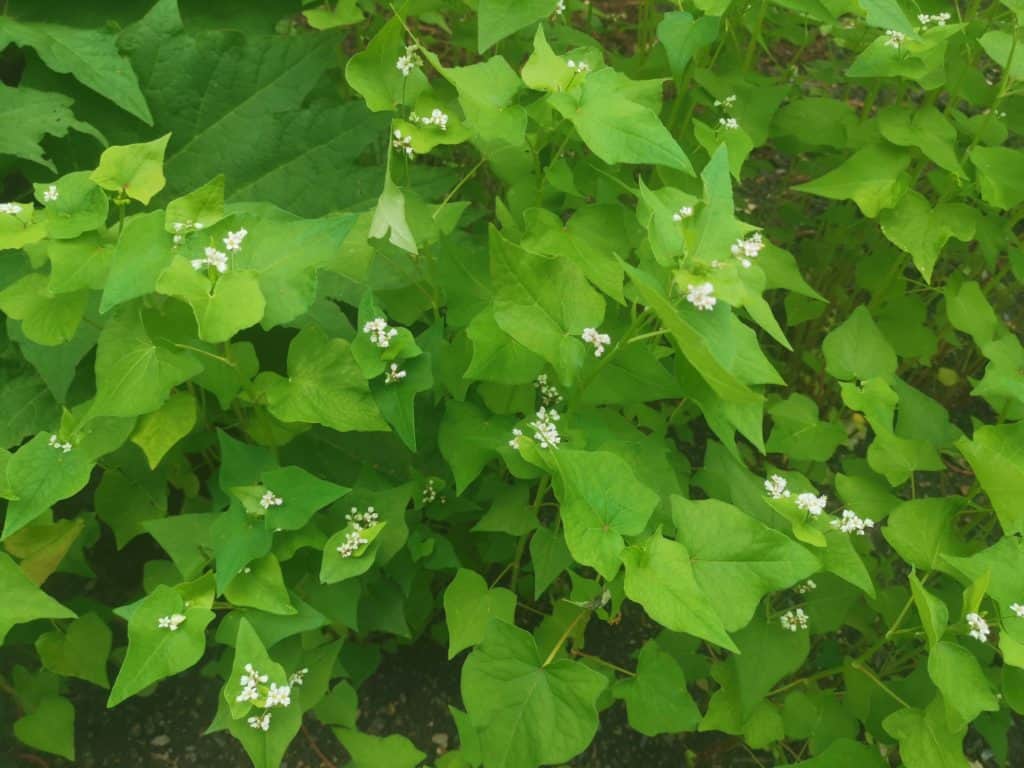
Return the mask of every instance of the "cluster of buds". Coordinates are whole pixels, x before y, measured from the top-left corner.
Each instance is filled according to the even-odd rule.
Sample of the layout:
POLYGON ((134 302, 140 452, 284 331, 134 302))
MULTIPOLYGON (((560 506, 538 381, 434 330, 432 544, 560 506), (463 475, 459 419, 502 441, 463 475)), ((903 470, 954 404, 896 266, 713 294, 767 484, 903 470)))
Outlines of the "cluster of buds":
POLYGON ((800 493, 796 499, 796 507, 805 511, 812 517, 818 517, 823 513, 827 505, 828 499, 824 494, 819 496, 813 493, 800 493))
POLYGON ((870 518, 861 518, 852 511, 848 509, 842 510, 841 519, 831 521, 831 526, 837 529, 844 533, 851 533, 864 536, 867 530, 873 528, 875 524, 870 518))
POLYGON ((774 473, 771 477, 764 481, 764 487, 769 496, 774 499, 788 498, 791 495, 788 489, 788 481, 783 477, 774 473))
POLYGON ((180 221, 172 223, 172 228, 174 232, 173 239, 174 246, 180 245, 186 237, 197 231, 201 230, 205 227, 202 222, 197 222, 190 220, 180 221))
POLYGON ((717 302, 714 292, 714 287, 712 283, 708 282, 704 282, 696 285, 688 284, 686 300, 699 310, 705 311, 709 311, 713 309, 717 302))
POLYGON ((166 629, 172 632, 177 631, 181 624, 185 623, 186 615, 176 613, 168 616, 158 618, 158 628, 166 629))
POLYGON ((683 205, 672 216, 674 222, 680 222, 693 216, 694 211, 694 207, 683 205))
POLYGON ((752 264, 752 260, 756 258, 764 247, 764 242, 762 236, 758 231, 750 236, 751 237, 738 239, 730 248, 732 255, 738 259, 744 268, 749 268, 752 264))
POLYGON ((563 397, 556 386, 550 383, 547 374, 543 373, 538 375, 534 382, 534 386, 537 390, 540 396, 541 404, 546 407, 558 406, 563 400, 563 397))
POLYGON ((363 546, 370 542, 362 535, 366 528, 374 526, 380 518, 371 505, 365 512, 360 513, 356 507, 351 508, 350 513, 346 515, 346 520, 353 529, 346 536, 341 545, 336 548, 339 554, 345 558, 352 557, 363 546))
POLYGON ((569 59, 567 63, 568 68, 573 71, 574 74, 584 74, 590 71, 590 67, 586 62, 569 59))
POLYGON ((73 447, 71 443, 66 441, 62 442, 56 434, 51 434, 48 441, 48 445, 53 448, 59 450, 64 453, 67 453, 71 451, 73 447))
POLYGON ((407 376, 407 372, 400 369, 397 363, 391 363, 389 368, 386 372, 385 379, 385 384, 391 384, 398 383, 407 376))
POLYGON ((906 34, 893 30, 885 30, 886 39, 885 46, 897 49, 901 47, 906 38, 906 34))
POLYGON ((393 135, 392 146, 396 151, 404 153, 410 159, 415 159, 415 152, 411 145, 412 141, 412 135, 403 134, 401 130, 396 129, 393 135))
POLYGON ((950 12, 943 12, 936 14, 918 14, 917 17, 919 24, 923 27, 928 27, 929 24, 934 24, 940 27, 944 27, 952 18, 950 12))
POLYGON ((443 131, 447 131, 449 119, 448 114, 438 108, 434 108, 429 116, 421 116, 414 112, 409 115, 409 120, 415 123, 417 122, 425 126, 435 126, 439 128, 443 131))
POLYGON ((793 588, 799 594, 804 595, 816 589, 817 585, 811 578, 793 588))
POLYGON ((59 198, 59 192, 56 185, 50 184, 44 192, 42 196, 44 203, 56 202, 59 198))
POLYGON ((377 317, 372 320, 365 323, 363 327, 363 332, 369 335, 370 341, 372 344, 382 349, 390 347, 390 340, 396 336, 398 332, 395 328, 391 328, 384 317, 377 317))
POLYGON ((780 623, 783 629, 793 632, 800 630, 807 630, 809 622, 809 617, 802 609, 798 608, 797 609, 788 611, 780 617, 780 623))
POLYGON ((403 77, 408 77, 416 67, 422 65, 422 60, 417 51, 417 45, 407 45, 405 51, 405 53, 398 58, 395 66, 401 73, 403 77))
POLYGON ((259 504, 265 511, 272 507, 281 506, 283 503, 283 499, 275 494, 273 491, 267 490, 261 497, 259 504))

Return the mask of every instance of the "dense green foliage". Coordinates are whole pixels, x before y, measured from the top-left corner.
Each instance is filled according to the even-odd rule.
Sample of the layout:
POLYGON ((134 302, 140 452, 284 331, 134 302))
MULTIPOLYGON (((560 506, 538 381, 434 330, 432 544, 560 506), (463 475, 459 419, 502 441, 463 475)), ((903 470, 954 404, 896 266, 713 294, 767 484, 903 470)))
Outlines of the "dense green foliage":
POLYGON ((1024 215, 1024 51, 1018 51, 1021 0, 920 7, 908 0, 783 0, 603 3, 574 0, 445 0, 221 3, 9 0, 0 19, 0 168, 6 185, 0 215, 0 498, 0 697, 11 716, 0 737, 74 759, 76 690, 108 688, 111 708, 195 666, 224 683, 212 729, 233 733, 258 768, 276 768, 306 716, 330 725, 358 767, 412 768, 428 758, 404 736, 357 731, 358 686, 407 642, 441 642, 462 685, 458 748, 426 761, 438 768, 531 768, 568 762, 592 742, 603 710, 623 707, 630 726, 646 736, 717 730, 766 765, 956 767, 985 750, 993 764, 1008 764, 1008 733, 1024 706, 1024 364, 1020 302, 1024 263, 1014 230, 1024 215))

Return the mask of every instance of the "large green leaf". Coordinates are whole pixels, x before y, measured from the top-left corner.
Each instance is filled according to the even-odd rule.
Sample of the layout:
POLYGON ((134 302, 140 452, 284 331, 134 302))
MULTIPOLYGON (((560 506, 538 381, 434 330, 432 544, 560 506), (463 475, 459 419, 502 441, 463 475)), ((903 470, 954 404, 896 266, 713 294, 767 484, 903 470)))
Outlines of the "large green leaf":
POLYGON ((109 688, 107 661, 112 646, 112 632, 98 615, 89 613, 70 623, 66 629, 57 629, 39 636, 36 640, 35 647, 44 667, 57 674, 86 680, 104 688, 109 688))
POLYGON ((1024 495, 1024 421, 1014 424, 986 425, 976 429, 971 439, 962 438, 957 442, 957 446, 970 463, 978 479, 988 496, 999 518, 1000 524, 1007 535, 1024 532, 1024 511, 1020 503, 1024 495))
POLYGON ((929 652, 927 665, 929 676, 942 693, 948 708, 960 718, 959 723, 964 724, 970 723, 983 712, 999 710, 999 704, 977 658, 964 647, 948 641, 942 641, 933 645, 929 652))
POLYGON ((155 287, 158 293, 179 298, 191 305, 198 326, 200 339, 213 343, 227 342, 239 332, 258 323, 264 316, 265 302, 256 273, 248 270, 232 269, 216 278, 212 284, 209 275, 194 269, 183 257, 176 257, 158 279, 155 287))
POLYGON ((76 119, 71 109, 72 99, 64 95, 34 90, 26 87, 13 88, 0 83, 0 111, 16 130, 4 131, 0 138, 0 155, 9 155, 29 160, 56 172, 54 162, 47 157, 41 143, 45 136, 65 137, 70 129, 89 134, 102 141, 101 135, 90 125, 76 119))
POLYGON ((638 657, 635 677, 623 681, 615 688, 615 695, 625 699, 630 726, 644 735, 652 737, 664 733, 675 733, 694 730, 700 719, 700 712, 686 688, 686 677, 676 660, 652 641, 648 641, 642 648, 638 657))
POLYGON ((955 729, 950 727, 940 698, 936 698, 926 709, 903 708, 888 716, 883 723, 886 730, 899 741, 901 758, 906 768, 968 768, 969 764, 963 753, 962 745, 967 726, 955 729))
POLYGON ((14 734, 22 743, 45 752, 62 756, 71 761, 75 761, 75 735, 74 731, 75 711, 73 704, 65 697, 54 695, 47 695, 30 711, 14 722, 14 734))
POLYGON ((44 618, 59 619, 74 618, 76 614, 58 602, 43 591, 26 576, 11 557, 0 551, 0 585, 4 598, 0 605, 0 643, 4 640, 11 628, 16 625, 44 618))
POLYGON ((859 149, 838 167, 815 180, 796 186, 796 190, 836 200, 854 200, 865 216, 875 218, 882 210, 895 206, 907 187, 908 181, 903 173, 911 161, 910 153, 883 143, 875 143, 859 149))

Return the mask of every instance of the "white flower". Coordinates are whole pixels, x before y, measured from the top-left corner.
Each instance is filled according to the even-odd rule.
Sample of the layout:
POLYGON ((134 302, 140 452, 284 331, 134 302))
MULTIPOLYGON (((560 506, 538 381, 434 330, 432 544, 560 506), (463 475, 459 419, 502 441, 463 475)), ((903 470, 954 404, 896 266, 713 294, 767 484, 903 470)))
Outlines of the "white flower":
POLYGON ((824 510, 827 504, 827 496, 823 495, 817 496, 813 493, 800 493, 796 499, 796 506, 800 509, 805 510, 813 517, 819 516, 824 510))
POLYGON ((751 260, 757 258, 764 246, 764 242, 761 234, 757 232, 747 238, 742 238, 736 241, 730 248, 731 253, 740 261, 743 267, 748 268, 751 266, 751 260))
POLYGON ((734 93, 721 100, 715 100, 713 106, 727 110, 732 108, 735 104, 737 100, 737 96, 734 93))
POLYGON ((709 311, 713 309, 717 302, 713 294, 714 288, 713 284, 709 282, 705 282, 697 285, 688 285, 686 298, 688 302, 695 306, 698 310, 709 311))
POLYGON ((432 503, 437 497, 437 491, 435 486, 434 479, 429 479, 422 491, 421 498, 423 506, 424 505, 432 503))
POLYGON ((866 534, 866 530, 874 527, 874 521, 868 518, 861 518, 852 511, 847 509, 843 509, 841 520, 833 520, 831 523, 832 527, 839 529, 842 533, 854 533, 862 536, 866 534))
POLYGON ((556 6, 553 13, 553 16, 560 16, 564 14, 566 7, 565 0, 557 0, 556 6))
POLYGON ((727 130, 735 130, 739 129, 739 125, 736 119, 731 117, 726 118, 719 118, 718 122, 720 127, 727 130))
POLYGON ((764 481, 764 487, 767 493, 774 499, 779 499, 790 496, 790 492, 787 488, 788 482, 785 478, 774 473, 770 478, 764 481))
POLYGON ((167 629, 171 631, 177 631, 181 624, 185 622, 186 616, 178 613, 167 616, 158 618, 158 628, 167 629))
POLYGON ((894 30, 885 30, 885 34, 887 38, 885 42, 885 46, 899 49, 905 38, 905 34, 894 30))
POLYGON ((802 609, 798 608, 794 610, 788 611, 780 617, 780 623, 783 629, 793 632, 808 628, 809 617, 802 609))
POLYGON ((597 329, 593 328, 585 328, 581 335, 582 340, 587 343, 591 344, 595 347, 594 356, 598 358, 602 356, 605 350, 605 345, 611 344, 611 337, 607 334, 599 333, 597 329))
POLYGON ((43 202, 54 202, 58 200, 59 196, 59 192, 56 186, 51 184, 43 193, 43 202))
POLYGON ((808 579, 803 583, 798 585, 793 589, 799 594, 805 594, 816 589, 817 585, 812 579, 808 579))
POLYGON ((373 506, 368 506, 366 512, 360 513, 357 507, 352 507, 350 511, 346 516, 346 521, 355 526, 356 530, 361 530, 376 524, 379 520, 379 515, 373 506))
POLYGON ((579 74, 584 74, 590 71, 590 66, 586 62, 582 61, 577 62, 571 59, 567 61, 568 68, 579 74))
POLYGON ((1010 609, 1017 617, 1024 618, 1024 604, 1018 603, 1014 603, 1010 605, 1010 609))
POLYGON ((385 384, 391 384, 399 382, 406 377, 407 373, 405 370, 400 370, 396 363, 391 363, 390 368, 386 373, 385 384))
POLYGON ((540 395, 542 405, 548 407, 560 404, 564 400, 557 387, 549 383, 548 375, 543 373, 538 375, 533 385, 538 391, 540 395))
POLYGON ((247 723, 252 729, 261 730, 265 732, 269 731, 271 719, 271 712, 265 712, 261 715, 248 717, 247 723))
POLYGON ((520 439, 522 438, 523 434, 522 430, 517 428, 513 428, 512 432, 513 436, 508 442, 509 447, 515 450, 519 450, 520 446, 520 439))
POLYGON ((280 686, 271 682, 266 698, 265 708, 280 707, 288 707, 291 702, 290 696, 291 688, 287 685, 280 686))
POLYGON ((232 251, 236 252, 241 250, 242 243, 248 233, 245 228, 242 228, 234 232, 228 232, 227 236, 223 238, 223 242, 227 251, 232 251))
POLYGON ((415 45, 411 45, 406 47, 405 53, 397 59, 395 66, 401 73, 404 77, 408 77, 416 67, 423 62, 417 53, 417 49, 415 45))
POLYGON ((345 558, 352 557, 360 548, 370 542, 361 534, 366 528, 378 523, 379 516, 371 505, 364 513, 360 513, 356 507, 352 507, 350 513, 346 515, 346 521, 355 529, 348 533, 342 543, 336 549, 341 556, 345 558))
POLYGON ((394 132, 394 138, 392 142, 392 147, 399 152, 403 152, 411 159, 415 157, 415 153, 411 145, 412 139, 411 135, 406 135, 397 129, 394 132))
POLYGON ((226 272, 228 268, 227 254, 209 246, 204 249, 205 258, 191 260, 191 266, 197 270, 201 270, 207 266, 212 266, 220 273, 226 272))
POLYGON ((678 211, 672 216, 674 222, 680 222, 683 220, 692 216, 694 212, 693 206, 680 206, 678 211))
POLYGON ((553 408, 549 409, 542 406, 536 413, 536 419, 528 425, 535 430, 534 438, 539 444, 541 448, 556 448, 561 443, 561 438, 555 423, 560 419, 559 413, 553 408))
POLYGON ((446 131, 449 119, 449 116, 439 108, 434 108, 429 116, 419 116, 414 112, 410 114, 409 119, 413 122, 418 122, 425 126, 433 125, 439 127, 442 131, 446 131))
POLYGON ((283 503, 283 499, 272 492, 274 491, 267 490, 262 496, 259 503, 262 508, 266 510, 273 506, 281 506, 283 503))
POLYGON ((922 27, 926 27, 930 24, 933 23, 940 27, 944 27, 951 19, 951 14, 947 12, 942 12, 934 15, 924 14, 918 14, 917 19, 922 27))
POLYGON ((15 215, 22 213, 23 208, 20 204, 14 203, 0 203, 0 213, 4 214, 15 215))
POLYGON ((65 453, 67 453, 71 451, 73 447, 70 442, 61 442, 56 434, 51 434, 51 435, 48 441, 48 445, 65 453))
POLYGON ((260 698, 259 686, 267 683, 269 679, 267 675, 261 674, 255 669, 251 663, 247 663, 244 667, 245 674, 241 675, 239 679, 239 683, 242 688, 241 692, 236 698, 236 702, 241 702, 254 701, 260 698))
POLYGON ((204 228, 204 224, 201 222, 194 222, 194 225, 191 221, 188 223, 193 224, 195 230, 201 230, 204 228))
POLYGON ((352 557, 360 547, 369 543, 366 538, 362 536, 361 531, 352 531, 347 534, 341 545, 336 548, 337 552, 344 558, 352 557))
POLYGON ((371 343, 380 348, 388 348, 390 345, 390 340, 397 335, 398 331, 396 329, 389 327, 386 319, 382 317, 378 317, 365 323, 363 327, 363 332, 369 335, 371 343))
POLYGON ((981 642, 987 642, 990 632, 989 624, 978 614, 973 612, 967 614, 965 618, 970 629, 969 635, 981 642))
POLYGON ((289 678, 288 683, 290 687, 301 687, 304 683, 305 676, 309 673, 309 668, 303 668, 293 673, 289 678))

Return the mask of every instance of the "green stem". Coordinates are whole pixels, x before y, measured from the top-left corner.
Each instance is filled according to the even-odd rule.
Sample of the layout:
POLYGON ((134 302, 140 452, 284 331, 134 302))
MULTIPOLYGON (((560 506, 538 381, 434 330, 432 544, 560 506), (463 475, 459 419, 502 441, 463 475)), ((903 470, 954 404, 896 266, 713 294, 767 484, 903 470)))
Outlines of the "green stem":
POLYGON ((459 181, 449 192, 441 202, 438 207, 432 215, 432 219, 436 219, 441 212, 454 196, 485 163, 485 159, 481 158, 459 181))
MULTIPOLYGON (((517 593, 517 587, 520 571, 522 559, 525 552, 526 545, 529 538, 529 534, 524 534, 519 539, 513 563, 511 581, 510 587, 513 593, 517 593)), ((533 503, 531 507, 532 512, 535 517, 540 505, 547 493, 550 483, 550 476, 544 475, 538 484, 533 503)))
POLYGON ((598 656, 580 651, 574 648, 571 651, 572 656, 588 659, 595 663, 631 677, 635 677, 636 673, 606 660, 598 656))
POLYGON ((905 708, 911 708, 911 705, 899 696, 876 676, 873 671, 858 660, 852 663, 851 667, 861 672, 874 682, 877 686, 905 708))
POLYGON ((543 663, 541 667, 546 667, 551 664, 581 619, 590 615, 591 610, 584 610, 579 613, 567 627, 560 637, 543 663))

